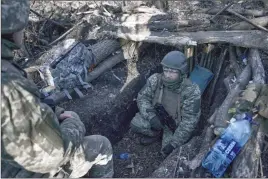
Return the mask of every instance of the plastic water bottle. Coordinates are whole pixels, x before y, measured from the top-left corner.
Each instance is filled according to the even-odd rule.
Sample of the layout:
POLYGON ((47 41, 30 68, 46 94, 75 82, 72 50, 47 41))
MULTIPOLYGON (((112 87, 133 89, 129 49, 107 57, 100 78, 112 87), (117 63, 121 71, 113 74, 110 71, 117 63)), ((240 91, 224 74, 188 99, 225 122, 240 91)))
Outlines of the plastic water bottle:
POLYGON ((229 125, 225 130, 221 136, 216 142, 213 147, 208 153, 202 162, 202 166, 207 169, 216 177, 221 177, 224 173, 227 168, 230 164, 235 158, 246 143, 250 137, 251 133, 251 129, 252 117, 249 113, 243 113, 245 114, 235 116, 237 120, 229 125))

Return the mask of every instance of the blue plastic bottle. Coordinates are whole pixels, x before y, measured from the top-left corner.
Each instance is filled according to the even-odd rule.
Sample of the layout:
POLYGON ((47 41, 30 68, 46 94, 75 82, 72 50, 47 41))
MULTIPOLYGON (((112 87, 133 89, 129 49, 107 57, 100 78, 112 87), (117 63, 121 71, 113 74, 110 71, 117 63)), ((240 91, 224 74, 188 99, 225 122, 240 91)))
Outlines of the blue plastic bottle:
POLYGON ((249 113, 244 113, 244 114, 236 116, 237 121, 230 123, 230 124, 221 136, 216 142, 213 147, 208 153, 202 162, 202 166, 207 169, 216 177, 221 177, 224 173, 227 168, 234 159, 238 154, 241 149, 246 143, 250 137, 251 133, 251 129, 252 117, 249 113))
POLYGON ((130 155, 131 154, 125 153, 121 153, 119 156, 119 158, 125 160, 129 159, 130 155))

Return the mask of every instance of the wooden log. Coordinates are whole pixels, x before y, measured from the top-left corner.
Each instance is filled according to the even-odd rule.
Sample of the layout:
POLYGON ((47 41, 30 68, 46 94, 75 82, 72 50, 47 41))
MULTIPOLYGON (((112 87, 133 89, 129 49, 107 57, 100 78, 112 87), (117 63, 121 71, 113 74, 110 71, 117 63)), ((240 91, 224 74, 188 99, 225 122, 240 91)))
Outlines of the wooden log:
POLYGON ((148 29, 152 31, 160 31, 166 29, 164 30, 173 31, 179 31, 180 29, 181 28, 186 27, 197 26, 202 25, 209 24, 209 22, 204 22, 197 20, 182 20, 176 21, 172 20, 168 20, 166 21, 154 21, 150 22, 147 24, 138 24, 134 26, 135 30, 137 30, 141 31, 144 29, 148 29))
POLYGON ((203 141, 199 151, 197 155, 190 161, 185 163, 187 165, 188 165, 191 170, 195 170, 200 166, 202 161, 204 157, 212 146, 212 145, 215 141, 214 139, 214 142, 211 142, 213 138, 213 126, 209 126, 205 128, 206 133, 203 141))
POLYGON ((121 38, 134 41, 141 41, 151 43, 155 43, 172 46, 178 47, 186 45, 194 45, 208 43, 230 43, 236 46, 246 47, 249 48, 268 49, 268 40, 267 33, 255 30, 249 31, 210 31, 188 32, 182 32, 178 33, 174 32, 173 33, 169 32, 160 32, 148 31, 136 34, 134 33, 123 32, 119 30, 120 31, 114 32, 109 31, 104 32, 104 35, 112 36, 116 38, 121 38))
POLYGON ((229 48, 229 58, 231 66, 231 67, 234 71, 236 75, 237 78, 241 73, 242 71, 240 67, 237 62, 235 53, 235 49, 234 47, 230 45, 229 48))
POLYGON ((97 65, 107 58, 110 55, 117 50, 120 49, 121 46, 119 42, 115 40, 103 40, 93 45, 92 48, 93 54, 95 55, 96 59, 96 63, 97 65))
MULTIPOLYGON (((255 27, 247 22, 243 21, 235 24, 234 24, 228 28, 231 30, 250 30, 255 28, 255 27)), ((264 26, 263 27, 268 25, 268 16, 263 16, 265 17, 262 17, 250 19, 250 21, 260 26, 264 26)))
POLYGON ((249 57, 248 57, 251 67, 252 65, 253 79, 254 83, 258 83, 265 84, 265 71, 263 66, 262 63, 259 52, 257 49, 250 49, 249 52, 249 57))
MULTIPOLYGON (((255 126, 253 128, 252 136, 235 160, 232 166, 232 170, 231 175, 232 178, 257 178, 258 174, 259 164, 259 160, 261 156, 261 151, 263 139, 263 135, 260 131, 259 127, 255 126)), ((258 119, 255 120, 259 121, 258 119)))
POLYGON ((171 14, 167 13, 139 13, 137 14, 123 14, 118 20, 112 21, 108 24, 109 28, 107 29, 120 29, 125 32, 132 33, 136 33, 143 32, 148 30, 155 31, 160 31, 164 30, 173 31, 181 31, 185 28, 203 29, 209 28, 210 26, 210 22, 207 17, 201 20, 197 19, 189 19, 189 17, 185 15, 186 16, 180 17, 182 16, 175 16, 171 14))
POLYGON ((93 71, 89 73, 86 79, 87 82, 91 82, 92 81, 101 75, 101 74, 110 69, 117 64, 121 62, 125 59, 122 52, 120 52, 120 53, 109 58, 97 66, 93 71))
POLYGON ((236 84, 234 87, 228 94, 224 101, 220 107, 214 124, 215 124, 216 127, 226 127, 227 125, 226 121, 228 120, 228 111, 231 106, 240 93, 241 91, 245 89, 247 84, 248 84, 251 77, 251 69, 250 65, 247 65, 240 75, 236 82, 236 84))
MULTIPOLYGON (((232 10, 238 13, 243 15, 256 17, 265 16, 267 12, 268 11, 263 10, 245 9, 239 9, 229 8, 232 10)), ((219 8, 213 8, 206 10, 205 13, 211 14, 213 15, 218 13, 221 9, 219 8)))
MULTIPOLYGON (((241 152, 237 157, 233 164, 233 169, 231 175, 231 177, 238 178, 236 177, 245 178, 255 178, 258 176, 259 160, 261 156, 261 150, 263 142, 264 137, 261 131, 259 126, 255 126, 254 125, 252 134, 250 139, 244 147, 241 152)), ((265 73, 259 54, 258 50, 254 49, 250 49, 249 56, 248 60, 249 59, 252 69, 253 78, 253 82, 256 84, 265 84, 265 73)), ((247 95, 247 92, 243 99, 252 102, 253 104, 256 99, 258 95, 259 94, 251 95, 251 93, 259 93, 257 92, 261 90, 255 90, 247 95), (253 99, 252 96, 256 96, 253 99)), ((261 117, 258 117, 258 119, 261 120, 261 117)))
POLYGON ((234 12, 236 11, 229 10, 225 10, 232 14, 241 19, 247 22, 257 28, 266 32, 268 32, 268 29, 264 28, 264 27, 259 25, 252 21, 251 21, 247 18, 243 16, 238 13, 234 12))
POLYGON ((158 13, 157 14, 163 13, 164 14, 162 11, 154 7, 140 6, 136 7, 130 7, 123 9, 123 12, 130 13, 134 13, 132 14, 137 13, 143 13, 154 14, 158 13))

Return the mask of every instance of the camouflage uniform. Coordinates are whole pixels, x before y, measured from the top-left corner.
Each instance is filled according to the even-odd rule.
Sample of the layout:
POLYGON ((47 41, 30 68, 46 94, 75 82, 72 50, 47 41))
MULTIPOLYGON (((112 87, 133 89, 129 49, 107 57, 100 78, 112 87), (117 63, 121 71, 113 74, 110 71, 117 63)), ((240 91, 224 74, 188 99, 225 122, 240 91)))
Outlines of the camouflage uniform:
POLYGON ((164 87, 161 81, 161 74, 153 74, 147 81, 146 85, 143 88, 139 93, 137 98, 137 102, 138 106, 140 112, 136 114, 136 115, 131 122, 131 127, 133 131, 149 136, 154 136, 158 135, 158 132, 152 130, 149 121, 157 115, 153 112, 147 112, 147 109, 152 109, 156 103, 161 103, 172 118, 176 121, 177 127, 174 133, 166 126, 164 126, 163 133, 162 148, 166 146, 169 143, 177 147, 185 143, 190 137, 192 132, 195 128, 199 120, 200 112, 201 95, 199 87, 195 84, 191 83, 187 78, 184 78, 180 86, 177 90, 177 92, 173 92, 164 87))
MULTIPOLYGON (((139 133, 155 138, 154 136, 158 136, 163 128, 162 149, 161 153, 164 155, 168 155, 173 149, 178 147, 185 143, 189 139, 199 120, 200 115, 201 93, 198 86, 185 77, 188 72, 188 64, 183 53, 179 51, 170 51, 163 59, 161 63, 163 67, 163 74, 154 74, 148 79, 146 84, 139 93, 137 99, 138 108, 140 112, 136 114, 136 115, 131 122, 131 127, 133 131, 139 133), (162 105, 168 114, 176 122, 169 124, 173 126, 160 125, 159 121, 161 116, 157 116, 156 112, 152 110, 156 104, 162 105), (173 74, 171 79, 169 74, 173 74), (175 131, 170 129, 174 127, 175 131)), ((148 144, 148 142, 141 142, 143 144, 148 144)))
MULTIPOLYGON (((86 130, 84 125, 77 114, 71 111, 64 112, 73 116, 68 118, 59 123, 56 115, 49 106, 40 102, 38 89, 34 83, 26 78, 24 71, 12 63, 13 56, 12 51, 19 48, 14 43, 6 39, 2 39, 1 76, 2 81, 1 88, 1 147, 1 163, 5 165, 1 171, 2 177, 41 177, 43 173, 47 177, 51 177, 60 172, 68 173, 65 175, 74 178, 83 176, 89 171, 90 177, 113 177, 112 147, 108 139, 102 136, 94 135, 85 137, 86 130)), ((29 3, 25 0, 8 0, 1 4, 2 14, 2 35, 12 33, 22 29, 27 21, 23 16, 29 9, 29 3), (13 20, 8 14, 12 13, 13 20), (21 12, 22 16, 17 15, 21 12), (9 19, 10 23, 5 22, 9 19), (12 23, 13 21, 18 23, 12 23)))

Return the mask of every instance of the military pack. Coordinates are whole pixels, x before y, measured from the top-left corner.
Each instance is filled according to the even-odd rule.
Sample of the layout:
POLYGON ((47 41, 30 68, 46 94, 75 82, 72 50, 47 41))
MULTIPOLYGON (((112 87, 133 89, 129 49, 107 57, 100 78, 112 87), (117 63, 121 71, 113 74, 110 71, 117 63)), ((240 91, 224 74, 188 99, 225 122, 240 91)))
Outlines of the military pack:
POLYGON ((39 69, 41 77, 46 83, 46 86, 43 86, 42 89, 48 89, 49 86, 52 86, 51 90, 44 90, 42 91, 50 93, 54 90, 60 91, 65 90, 69 90, 75 88, 88 88, 89 84, 86 82, 87 76, 89 72, 96 63, 95 57, 91 49, 91 47, 87 47, 82 43, 73 39, 67 39, 54 47, 49 51, 45 54, 40 57, 39 61, 44 62, 40 65, 40 69, 39 69))

